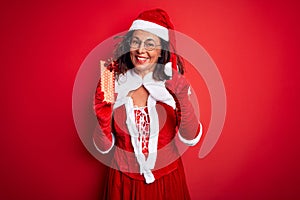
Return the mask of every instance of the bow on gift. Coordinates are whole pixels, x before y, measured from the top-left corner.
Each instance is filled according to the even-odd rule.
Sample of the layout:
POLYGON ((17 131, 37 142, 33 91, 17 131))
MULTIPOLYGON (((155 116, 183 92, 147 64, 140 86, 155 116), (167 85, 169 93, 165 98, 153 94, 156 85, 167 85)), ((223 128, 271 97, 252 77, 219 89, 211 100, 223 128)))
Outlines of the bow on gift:
POLYGON ((107 61, 103 61, 104 63, 104 67, 106 67, 110 72, 115 71, 113 72, 118 72, 118 70, 119 64, 111 58, 109 59, 105 60, 107 61))

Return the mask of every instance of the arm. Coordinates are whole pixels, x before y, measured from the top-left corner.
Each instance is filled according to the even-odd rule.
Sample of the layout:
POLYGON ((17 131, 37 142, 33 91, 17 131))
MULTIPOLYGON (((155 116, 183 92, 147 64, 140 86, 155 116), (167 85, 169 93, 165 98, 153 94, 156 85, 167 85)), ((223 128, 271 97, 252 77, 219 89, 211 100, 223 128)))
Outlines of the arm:
POLYGON ((176 71, 171 80, 166 81, 166 85, 173 94, 174 98, 176 102, 176 110, 178 121, 179 139, 184 143, 190 146, 196 145, 199 141, 201 137, 202 133, 202 126, 197 117, 194 111, 193 106, 190 102, 188 92, 190 85, 183 75, 179 75, 176 71))
POLYGON ((101 81, 99 81, 96 91, 95 95, 94 104, 94 110, 97 117, 98 123, 96 127, 94 132, 93 137, 94 144, 98 151, 102 153, 108 153, 112 148, 114 144, 114 137, 111 131, 112 109, 112 103, 107 103, 109 102, 104 101, 104 93, 101 89, 101 81))

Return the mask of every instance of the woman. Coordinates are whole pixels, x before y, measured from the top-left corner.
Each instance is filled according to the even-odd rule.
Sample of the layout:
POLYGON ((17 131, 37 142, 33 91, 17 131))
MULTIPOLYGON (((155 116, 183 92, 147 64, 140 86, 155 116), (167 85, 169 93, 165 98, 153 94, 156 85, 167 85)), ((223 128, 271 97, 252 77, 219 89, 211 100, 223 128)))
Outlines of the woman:
POLYGON ((182 142, 190 146, 195 145, 201 138, 202 128, 194 112, 188 96, 189 85, 183 75, 183 65, 174 50, 174 36, 172 32, 173 26, 166 12, 160 9, 144 11, 134 21, 127 34, 117 47, 115 53, 115 61, 108 68, 116 72, 115 91, 117 96, 114 103, 104 101, 105 94, 102 89, 100 80, 97 88, 95 98, 95 111, 101 129, 94 133, 94 144, 101 153, 108 153, 114 148, 114 158, 108 176, 107 186, 105 192, 104 199, 190 199, 190 197, 186 183, 182 162, 174 140, 176 134, 182 142))

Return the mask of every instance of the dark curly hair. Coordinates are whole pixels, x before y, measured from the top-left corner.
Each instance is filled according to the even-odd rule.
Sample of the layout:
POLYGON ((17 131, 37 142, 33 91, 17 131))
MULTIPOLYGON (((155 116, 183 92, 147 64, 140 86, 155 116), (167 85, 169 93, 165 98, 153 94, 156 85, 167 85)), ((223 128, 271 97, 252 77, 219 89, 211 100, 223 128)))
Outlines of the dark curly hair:
MULTIPOLYGON (((116 37, 122 39, 116 46, 114 53, 114 58, 113 58, 118 64, 118 71, 116 75, 118 79, 119 74, 123 74, 127 72, 127 70, 134 68, 134 66, 131 60, 130 55, 130 48, 129 43, 131 40, 134 31, 130 31, 124 36, 120 36, 116 37)), ((166 41, 160 38, 159 37, 161 44, 161 57, 158 58, 157 64, 153 72, 153 76, 154 80, 157 80, 162 81, 170 79, 170 77, 165 74, 164 69, 166 63, 169 62, 171 54, 169 49, 169 42, 166 41)), ((179 73, 183 74, 184 72, 183 62, 181 57, 180 56, 176 54, 177 60, 177 64, 179 73)))

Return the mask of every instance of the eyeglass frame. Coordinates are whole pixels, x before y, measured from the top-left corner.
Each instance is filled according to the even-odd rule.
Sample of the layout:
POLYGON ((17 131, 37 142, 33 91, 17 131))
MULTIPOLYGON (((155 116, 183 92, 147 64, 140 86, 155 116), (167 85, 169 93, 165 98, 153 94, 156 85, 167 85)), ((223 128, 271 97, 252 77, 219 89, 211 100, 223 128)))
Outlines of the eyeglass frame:
POLYGON ((161 46, 163 45, 156 45, 155 41, 152 39, 148 39, 143 42, 140 40, 136 38, 130 38, 132 39, 128 40, 129 47, 133 49, 138 49, 140 48, 142 43, 143 43, 143 48, 148 51, 152 51, 156 49, 156 47, 161 46), (155 45, 156 46, 152 46, 154 47, 149 49, 149 46, 147 47, 146 43, 148 41, 152 41, 155 45), (134 39, 138 41, 139 41, 138 44, 139 45, 135 47, 131 44, 134 39))

